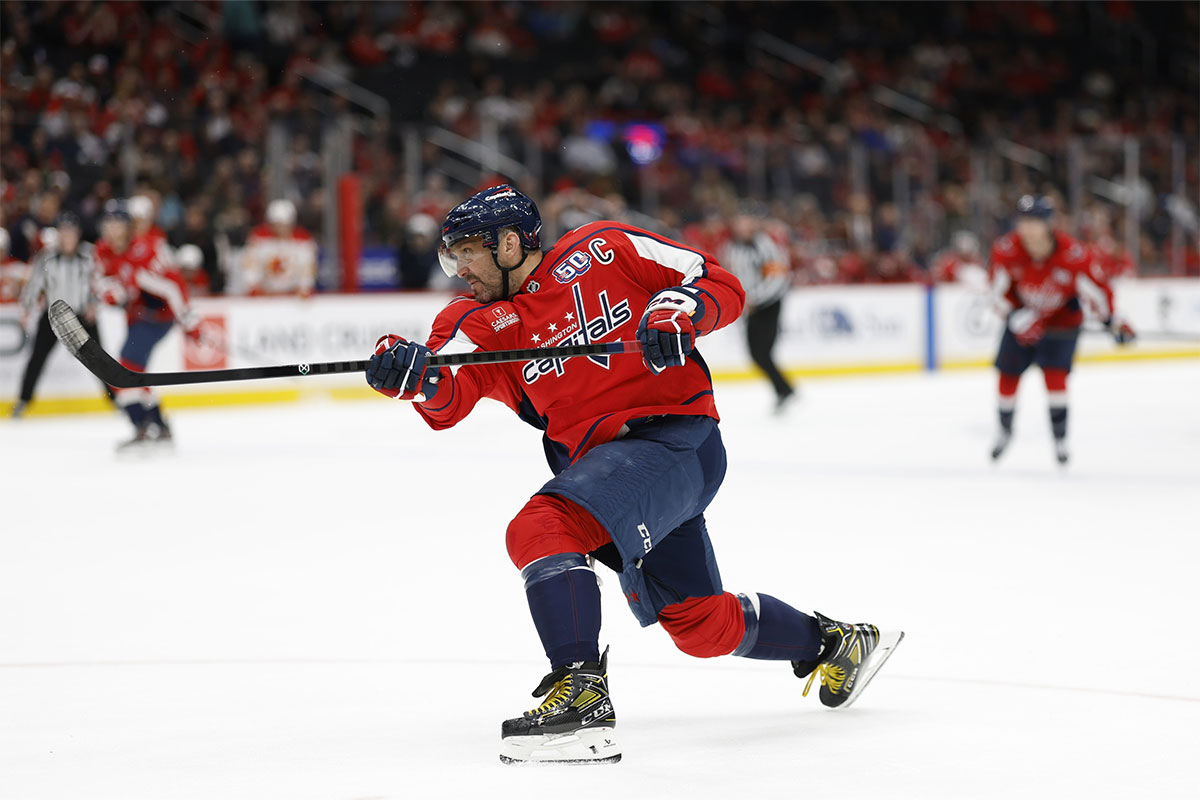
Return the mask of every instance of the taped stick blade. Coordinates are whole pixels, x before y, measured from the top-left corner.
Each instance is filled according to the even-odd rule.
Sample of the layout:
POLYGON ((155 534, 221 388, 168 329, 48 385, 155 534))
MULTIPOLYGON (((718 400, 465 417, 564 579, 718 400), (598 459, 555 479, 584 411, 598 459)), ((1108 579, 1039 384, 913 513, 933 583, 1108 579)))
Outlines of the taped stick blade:
POLYGON ((51 327, 56 336, 74 357, 78 357, 80 351, 90 338, 77 316, 68 304, 60 299, 52 302, 48 310, 48 314, 51 327))

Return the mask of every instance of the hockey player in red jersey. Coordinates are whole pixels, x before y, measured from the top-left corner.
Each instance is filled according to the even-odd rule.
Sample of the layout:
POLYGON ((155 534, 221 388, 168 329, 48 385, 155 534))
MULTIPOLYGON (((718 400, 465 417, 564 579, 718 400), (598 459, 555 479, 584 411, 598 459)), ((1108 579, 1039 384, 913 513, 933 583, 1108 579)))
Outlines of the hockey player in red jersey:
POLYGON ((1010 444, 1017 389, 1021 374, 1034 362, 1042 369, 1049 398, 1049 411, 1058 463, 1066 464, 1070 456, 1067 444, 1067 377, 1071 368, 1086 304, 1101 319, 1120 345, 1134 340, 1133 328, 1114 314, 1113 292, 1089 248, 1052 226, 1054 208, 1046 198, 1026 195, 1018 203, 1015 229, 994 242, 988 269, 998 309, 1007 319, 996 362, 999 373, 999 431, 991 456, 997 460, 1010 444))
MULTIPOLYGON (((188 336, 198 336, 197 320, 189 307, 185 280, 173 264, 165 237, 152 223, 152 215, 146 215, 145 206, 133 201, 151 202, 146 197, 132 198, 130 205, 139 213, 141 223, 132 223, 128 214, 118 211, 108 214, 102 224, 102 239, 95 251, 103 266, 105 277, 101 294, 106 303, 125 307, 128 329, 126 341, 120 354, 121 365, 136 371, 144 371, 152 350, 169 331, 173 324, 178 323, 188 336)), ((115 389, 116 401, 134 426, 134 436, 119 447, 123 450, 135 449, 152 442, 171 443, 174 437, 162 414, 158 398, 150 388, 115 389)))
POLYGON ((467 281, 473 294, 452 300, 436 318, 425 346, 391 335, 381 338, 367 371, 369 385, 388 396, 414 401, 416 411, 433 429, 446 429, 463 419, 482 397, 501 400, 526 422, 542 430, 545 452, 555 477, 541 487, 507 527, 507 552, 523 576, 529 608, 552 670, 534 691, 540 706, 502 724, 501 757, 504 761, 616 761, 621 752, 614 733, 615 714, 606 679, 607 655, 599 650, 600 598, 593 563, 597 560, 617 572, 631 611, 643 626, 659 623, 683 652, 700 657, 730 655, 789 662, 797 677, 821 680, 820 700, 831 708, 851 704, 903 636, 804 613, 765 593, 731 594, 723 589, 703 515, 724 477, 725 459, 710 376, 695 346, 697 339, 733 321, 742 310, 744 294, 738 281, 705 253, 641 229, 611 221, 593 222, 567 233, 548 251, 541 250, 540 218, 533 200, 506 184, 482 191, 451 210, 443 226, 442 268, 467 281), (545 347, 545 357, 523 363, 428 369, 430 354, 545 347), (555 346, 637 338, 643 358, 613 356, 555 359, 555 346))

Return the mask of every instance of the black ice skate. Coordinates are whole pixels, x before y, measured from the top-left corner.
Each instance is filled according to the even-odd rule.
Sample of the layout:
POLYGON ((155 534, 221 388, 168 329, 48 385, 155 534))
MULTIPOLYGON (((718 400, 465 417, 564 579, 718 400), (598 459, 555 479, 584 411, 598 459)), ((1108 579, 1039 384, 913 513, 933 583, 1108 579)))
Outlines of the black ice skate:
POLYGON ((1064 466, 1068 464, 1069 458, 1069 449, 1065 437, 1061 438, 1056 438, 1054 444, 1056 460, 1059 464, 1064 466))
POLYGON ((821 630, 823 646, 817 662, 792 662, 795 674, 801 678, 808 678, 803 694, 807 695, 814 679, 819 675, 821 683, 819 698, 824 705, 831 708, 845 708, 852 704, 891 655, 904 636, 903 632, 881 633, 876 626, 864 623, 852 624, 838 622, 815 612, 821 630))
POLYGON ((503 721, 500 760, 506 763, 551 762, 558 763, 613 763, 621 760, 621 750, 615 739, 615 712, 609 695, 606 678, 607 648, 599 662, 578 662, 558 669, 547 675, 533 692, 533 696, 545 698, 540 706, 519 718, 503 721))
POLYGON ((1010 430, 1006 430, 1002 428, 999 433, 991 451, 991 457, 993 461, 998 460, 1005 451, 1010 443, 1012 434, 1010 430))
POLYGON ((152 425, 150 428, 150 437, 155 444, 165 448, 173 448, 174 443, 173 435, 171 429, 165 423, 160 425, 152 425))
POLYGON ((152 442, 148 427, 147 425, 137 426, 134 436, 130 439, 118 444, 117 449, 118 454, 131 454, 143 452, 152 442))

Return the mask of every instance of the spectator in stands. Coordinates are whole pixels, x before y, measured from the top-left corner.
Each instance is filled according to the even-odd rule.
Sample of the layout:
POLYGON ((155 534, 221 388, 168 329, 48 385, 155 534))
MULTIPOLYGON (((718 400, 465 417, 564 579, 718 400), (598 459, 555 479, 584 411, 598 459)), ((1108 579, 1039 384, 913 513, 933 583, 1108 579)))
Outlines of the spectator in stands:
POLYGON ((439 244, 440 225, 436 219, 428 214, 418 213, 410 217, 406 225, 403 243, 398 253, 400 280, 399 288, 407 290, 429 288, 431 278, 440 273, 437 251, 439 244))
POLYGON ((171 245, 181 254, 185 246, 195 247, 199 255, 199 272, 188 273, 180 257, 180 265, 185 268, 185 276, 188 280, 191 288, 198 293, 217 295, 225 293, 225 275, 218 261, 218 255, 205 207, 198 202, 188 207, 184 214, 184 225, 172 232, 169 239, 171 245))

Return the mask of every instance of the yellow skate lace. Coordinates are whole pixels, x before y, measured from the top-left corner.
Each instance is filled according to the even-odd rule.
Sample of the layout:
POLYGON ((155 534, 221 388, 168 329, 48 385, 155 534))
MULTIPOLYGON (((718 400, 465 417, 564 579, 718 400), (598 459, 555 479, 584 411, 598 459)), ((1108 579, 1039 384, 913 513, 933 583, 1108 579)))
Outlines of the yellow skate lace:
POLYGON ((555 710, 566 703, 570 698, 572 683, 572 676, 568 674, 556 682, 541 705, 526 714, 533 717, 555 710))
POLYGON ((827 687, 832 693, 836 694, 841 690, 846 678, 846 672, 844 668, 828 664, 820 664, 810 675, 802 694, 802 696, 807 696, 815 678, 820 675, 821 683, 827 687))

